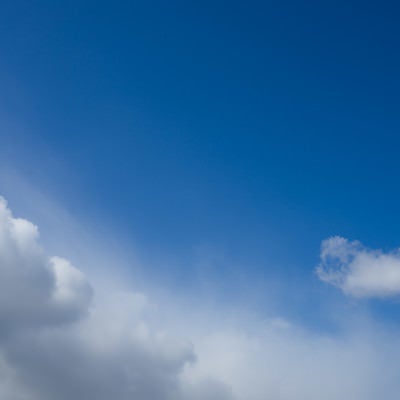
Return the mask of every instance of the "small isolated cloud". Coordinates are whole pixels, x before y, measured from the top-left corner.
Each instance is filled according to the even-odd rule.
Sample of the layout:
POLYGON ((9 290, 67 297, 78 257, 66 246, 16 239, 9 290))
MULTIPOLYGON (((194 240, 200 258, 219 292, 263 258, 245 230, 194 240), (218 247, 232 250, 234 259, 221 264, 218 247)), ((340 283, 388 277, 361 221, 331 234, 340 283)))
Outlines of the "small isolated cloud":
POLYGON ((320 279, 339 288, 347 295, 360 298, 386 298, 400 295, 400 252, 397 250, 392 252, 386 253, 380 250, 371 250, 364 247, 360 242, 356 241, 351 242, 344 238, 336 236, 322 241, 321 252, 321 262, 316 271, 320 279))

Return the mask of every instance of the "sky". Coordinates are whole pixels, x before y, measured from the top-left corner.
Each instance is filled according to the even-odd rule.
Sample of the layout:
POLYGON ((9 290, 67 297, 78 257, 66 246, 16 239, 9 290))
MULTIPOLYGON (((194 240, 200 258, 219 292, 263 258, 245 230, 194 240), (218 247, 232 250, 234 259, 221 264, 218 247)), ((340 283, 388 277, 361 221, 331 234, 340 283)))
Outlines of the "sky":
POLYGON ((18 400, 61 400, 68 399, 209 400, 394 399, 400 388, 395 373, 400 363, 398 351, 400 276, 399 190, 398 136, 400 7, 394 2, 338 1, 173 1, 1 1, 0 8, 0 395, 18 400))

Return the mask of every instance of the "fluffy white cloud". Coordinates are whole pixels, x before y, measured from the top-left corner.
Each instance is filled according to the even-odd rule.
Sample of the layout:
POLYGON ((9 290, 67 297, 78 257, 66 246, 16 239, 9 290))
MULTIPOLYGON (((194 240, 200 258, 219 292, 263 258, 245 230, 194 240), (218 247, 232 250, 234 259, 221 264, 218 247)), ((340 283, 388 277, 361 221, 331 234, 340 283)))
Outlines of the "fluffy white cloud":
MULTIPOLYGON (((146 320, 147 300, 145 296, 137 293, 112 293, 92 299, 93 291, 82 272, 61 257, 49 257, 39 245, 37 227, 24 219, 14 218, 5 200, 0 198, 0 397, 22 400, 85 400, 89 399, 106 400, 113 398, 122 400, 135 398, 145 400, 215 399, 215 391, 201 384, 183 382, 180 376, 185 366, 195 362, 193 346, 151 326, 146 320)), ((230 393, 223 384, 218 383, 218 394, 230 393)))
POLYGON ((357 297, 381 297, 381 298, 400 295, 400 252, 396 251, 388 253, 385 253, 379 250, 370 250, 364 247, 357 241, 350 242, 344 238, 336 236, 322 242, 321 251, 321 263, 317 269, 317 273, 320 279, 339 288, 347 295, 357 297))

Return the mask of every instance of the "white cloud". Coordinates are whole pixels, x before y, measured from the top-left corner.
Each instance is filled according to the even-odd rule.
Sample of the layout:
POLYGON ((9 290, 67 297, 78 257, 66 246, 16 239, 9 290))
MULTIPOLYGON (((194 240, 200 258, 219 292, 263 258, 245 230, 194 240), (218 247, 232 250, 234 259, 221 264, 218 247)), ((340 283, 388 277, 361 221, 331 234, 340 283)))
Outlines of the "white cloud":
MULTIPOLYGON (((150 325, 147 320, 148 304, 146 296, 135 293, 108 293, 102 297, 95 297, 91 303, 93 291, 82 272, 75 268, 68 260, 58 257, 49 257, 38 243, 38 228, 29 221, 13 217, 4 199, 0 199, 0 388, 0 394, 9 398, 25 400, 77 400, 117 398, 121 400, 136 398, 143 400, 175 400, 196 398, 200 392, 202 399, 212 400, 214 391, 201 385, 189 384, 181 381, 180 374, 185 366, 194 362, 195 357, 192 345, 150 325)), ((219 382, 219 393, 229 391, 219 382)))
MULTIPOLYGON (((38 243, 38 230, 31 222, 13 217, 5 202, 0 200, 0 398, 19 400, 108 400, 112 398, 120 400, 321 400, 337 400, 345 398, 356 400, 397 399, 400 388, 396 373, 400 358, 398 336, 362 328, 339 335, 324 335, 302 329, 279 315, 254 322, 240 316, 232 323, 224 322, 224 310, 214 310, 215 321, 208 310, 201 312, 193 306, 183 312, 181 307, 167 302, 156 305, 147 295, 127 290, 117 290, 111 285, 91 288, 83 273, 62 258, 48 256, 38 243)), ((359 245, 349 244, 343 238, 323 244, 322 256, 325 260, 333 255, 348 264, 360 250, 359 245)))
POLYGON ((380 250, 371 250, 364 247, 357 241, 350 242, 344 238, 335 236, 322 242, 321 251, 321 263, 317 269, 317 273, 320 279, 339 288, 347 295, 357 297, 378 297, 382 298, 400 295, 400 251, 394 251, 386 254, 380 250))
POLYGON ((203 359, 192 373, 208 374, 231 384, 232 390, 238 400, 321 400, 332 400, 349 399, 356 400, 397 399, 400 386, 393 373, 399 361, 398 340, 384 335, 369 338, 361 332, 335 338, 294 329, 284 334, 275 330, 262 331, 255 334, 246 334, 242 332, 225 330, 203 337, 198 341, 197 350, 203 359))

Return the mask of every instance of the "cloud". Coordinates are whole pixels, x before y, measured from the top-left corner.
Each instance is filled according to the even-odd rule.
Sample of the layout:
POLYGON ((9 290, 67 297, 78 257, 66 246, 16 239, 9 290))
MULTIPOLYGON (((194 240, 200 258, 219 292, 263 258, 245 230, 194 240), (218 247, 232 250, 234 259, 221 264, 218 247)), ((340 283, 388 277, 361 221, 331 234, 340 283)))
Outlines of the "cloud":
POLYGON ((13 217, 4 199, 0 198, 0 334, 19 326, 57 324, 75 320, 86 312, 92 296, 92 290, 84 275, 67 261, 57 257, 48 257, 38 245, 38 228, 27 220, 13 217))
POLYGON ((249 334, 239 330, 223 330, 201 338, 197 347, 202 359, 194 373, 206 372, 225 382, 230 382, 237 399, 246 400, 328 400, 351 399, 356 400, 397 399, 400 386, 394 372, 400 359, 398 339, 386 334, 374 334, 357 331, 338 337, 311 333, 297 328, 286 332, 267 326, 256 333, 249 334))
POLYGON ((66 259, 48 256, 38 243, 39 235, 37 227, 30 222, 13 216, 5 200, 0 198, 0 397, 27 400, 77 400, 117 398, 121 400, 136 398, 143 400, 213 399, 218 392, 218 397, 230 399, 229 390, 221 383, 215 383, 215 390, 211 385, 183 382, 180 375, 184 367, 194 362, 196 357, 191 343, 177 338, 149 324, 146 319, 149 306, 146 296, 131 292, 111 292, 98 297, 85 276, 66 259))
MULTIPOLYGON (((120 400, 309 400, 350 398, 354 400, 396 399, 400 388, 396 373, 400 358, 398 335, 364 326, 335 335, 319 333, 300 327, 279 315, 257 320, 239 315, 228 324, 224 309, 207 310, 195 307, 193 301, 188 309, 167 301, 155 303, 146 294, 105 285, 100 288, 88 282, 84 274, 65 259, 48 255, 40 245, 37 227, 28 221, 14 217, 4 200, 0 200, 0 398, 19 400, 108 400, 112 398, 120 400)), ((380 254, 364 250, 359 244, 349 243, 344 239, 337 238, 323 244, 322 261, 332 257, 347 265, 362 251, 376 256, 380 254)))
POLYGON ((362 298, 371 298, 376 297, 383 298, 396 296, 400 295, 400 252, 397 250, 389 253, 385 253, 380 250, 371 250, 364 247, 357 241, 351 242, 344 238, 336 236, 322 242, 321 251, 321 262, 316 271, 320 279, 339 288, 347 295, 362 298))

